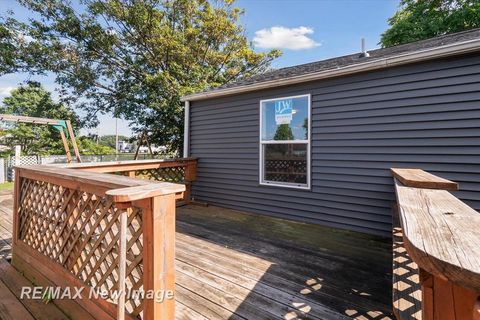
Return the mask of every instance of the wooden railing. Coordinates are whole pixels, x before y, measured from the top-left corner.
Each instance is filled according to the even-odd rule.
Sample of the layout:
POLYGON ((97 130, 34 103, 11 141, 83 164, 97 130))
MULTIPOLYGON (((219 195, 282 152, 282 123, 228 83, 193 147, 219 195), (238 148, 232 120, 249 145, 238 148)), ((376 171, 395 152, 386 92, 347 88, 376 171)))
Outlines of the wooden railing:
POLYGON ((480 319, 480 214, 446 190, 458 190, 458 184, 417 169, 392 169, 392 173, 395 179, 395 187, 400 221, 403 232, 404 245, 409 255, 418 266, 422 293, 422 320, 439 319, 454 319, 463 320, 480 319))
MULTIPOLYGON (((175 302, 173 295, 175 283, 174 273, 175 201, 186 190, 183 184, 135 179, 120 175, 100 173, 85 164, 83 170, 53 166, 16 167, 12 256, 12 264, 21 271, 37 285, 62 287, 63 292, 70 290, 74 293, 82 288, 81 297, 75 300, 96 319, 118 319, 143 317, 143 319, 173 319, 175 302), (163 295, 161 299, 157 296, 141 295, 149 292, 163 295)), ((52 298, 59 304, 65 303, 54 294, 49 293, 44 298, 52 298)), ((75 318, 74 309, 62 308, 70 317, 75 318)), ((148 168, 146 163, 141 170, 154 170, 159 167, 148 168)), ((138 171, 138 165, 128 169, 138 171)))
POLYGON ((109 173, 120 174, 132 177, 151 180, 185 184, 186 189, 182 200, 186 203, 190 203, 191 191, 191 183, 196 180, 196 174, 197 158, 180 158, 178 159, 158 159, 135 161, 102 162, 94 163, 79 163, 66 165, 67 168, 73 168, 86 171, 104 173, 109 173))

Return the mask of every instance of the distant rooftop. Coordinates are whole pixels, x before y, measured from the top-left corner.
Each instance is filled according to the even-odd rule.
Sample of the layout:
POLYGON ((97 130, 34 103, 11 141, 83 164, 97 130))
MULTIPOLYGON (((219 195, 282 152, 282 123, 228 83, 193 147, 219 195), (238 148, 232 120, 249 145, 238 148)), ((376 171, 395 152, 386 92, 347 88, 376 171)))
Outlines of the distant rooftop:
POLYGON ((255 85, 270 81, 283 80, 291 78, 297 78, 321 72, 325 72, 362 64, 374 61, 437 48, 454 44, 466 42, 473 40, 480 40, 480 28, 467 31, 445 35, 429 39, 392 47, 368 50, 369 57, 363 57, 360 52, 352 54, 310 63, 293 66, 274 70, 248 78, 231 83, 200 93, 190 95, 183 98, 183 100, 189 100, 190 97, 194 100, 201 95, 216 96, 218 91, 218 93, 226 91, 230 92, 233 90, 227 90, 242 87, 250 87, 254 90, 255 85))

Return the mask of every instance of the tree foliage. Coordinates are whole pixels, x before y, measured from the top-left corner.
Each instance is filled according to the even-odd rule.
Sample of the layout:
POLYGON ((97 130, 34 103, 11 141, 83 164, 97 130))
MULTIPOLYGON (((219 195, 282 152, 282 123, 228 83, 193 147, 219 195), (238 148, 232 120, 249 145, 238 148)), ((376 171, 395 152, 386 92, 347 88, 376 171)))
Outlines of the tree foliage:
MULTIPOLYGON (((105 135, 98 137, 98 143, 103 146, 107 146, 111 148, 115 149, 115 145, 116 137, 115 135, 105 135)), ((128 141, 131 139, 126 136, 120 135, 118 137, 118 141, 128 141)))
MULTIPOLYGON (((80 127, 80 123, 76 114, 64 104, 56 102, 52 99, 50 92, 46 91, 39 83, 33 82, 29 82, 27 85, 21 86, 11 92, 9 96, 4 98, 3 103, 0 107, 0 113, 34 117, 37 117, 71 121, 73 129, 77 132, 80 127)), ((49 125, 40 125, 21 123, 5 122, 4 128, 1 132, 2 139, 1 144, 8 147, 7 154, 12 154, 16 144, 21 146, 22 154, 31 155, 40 155, 65 154, 65 150, 58 130, 49 125)), ((115 152, 113 148, 106 146, 97 145, 90 139, 86 137, 76 138, 80 153, 84 155, 101 154, 111 154, 115 152)))
POLYGON ((61 93, 62 98, 87 111, 87 118, 95 125, 96 114, 111 112, 131 122, 135 133, 147 131, 154 144, 168 146, 173 150, 179 150, 182 143, 183 123, 183 107, 179 100, 182 95, 221 85, 248 76, 265 71, 279 52, 275 50, 265 53, 255 53, 245 35, 243 27, 238 23, 242 10, 235 7, 233 0, 86 0, 73 4, 65 0, 18 0, 21 4, 35 13, 39 18, 24 24, 11 16, 3 18, 0 28, 8 33, 7 47, 13 44, 14 50, 6 50, 9 54, 16 53, 13 57, 7 54, 3 59, 11 65, 5 72, 16 70, 36 73, 53 72, 62 88, 61 93))
POLYGON ((278 126, 273 139, 276 140, 293 140, 294 138, 293 132, 289 124, 281 124, 278 126))
POLYGON ((388 20, 390 28, 382 34, 380 43, 384 47, 388 47, 425 39, 450 33, 458 32, 480 27, 480 1, 476 0, 402 0, 398 11, 388 20))
POLYGON ((0 24, 0 75, 3 74, 13 72, 15 68, 16 60, 15 45, 12 43, 13 41, 12 33, 4 26, 0 24))
MULTIPOLYGON (((53 100, 50 93, 43 88, 39 83, 31 82, 26 85, 13 90, 8 97, 4 98, 3 103, 0 107, 0 113, 36 117, 56 119, 67 119, 71 120, 73 128, 78 130, 78 119, 74 112, 62 103, 58 103, 53 100)), ((7 122, 3 131, 3 139, 2 144, 9 146, 12 150, 14 145, 20 145, 22 148, 22 153, 43 155, 50 154, 65 154, 59 131, 48 125, 39 125, 7 122)))
POLYGON ((96 155, 115 154, 115 149, 109 146, 98 144, 88 137, 83 136, 77 139, 78 148, 81 155, 96 155))

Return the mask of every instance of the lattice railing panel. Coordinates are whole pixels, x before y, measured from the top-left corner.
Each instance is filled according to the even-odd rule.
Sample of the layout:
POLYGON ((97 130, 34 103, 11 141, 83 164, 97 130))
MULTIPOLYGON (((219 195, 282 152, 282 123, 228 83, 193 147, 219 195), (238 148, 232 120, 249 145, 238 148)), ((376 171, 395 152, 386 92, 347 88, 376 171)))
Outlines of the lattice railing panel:
MULTIPOLYGON (((21 198, 18 209, 19 225, 19 240, 35 250, 58 263, 80 280, 96 290, 109 293, 110 301, 115 303, 113 292, 118 289, 118 265, 119 235, 120 225, 119 216, 121 212, 109 198, 55 184, 30 179, 22 178, 20 189, 21 198)), ((126 284, 127 290, 142 290, 143 280, 142 211, 136 207, 128 210, 127 229, 127 251, 126 284)), ((139 296, 129 295, 126 301, 126 310, 133 315, 139 315, 142 310, 142 301, 139 296)))
POLYGON ((152 169, 145 169, 136 171, 136 176, 140 178, 152 180, 169 182, 176 183, 181 183, 185 182, 185 166, 173 166, 171 167, 164 167, 152 169))

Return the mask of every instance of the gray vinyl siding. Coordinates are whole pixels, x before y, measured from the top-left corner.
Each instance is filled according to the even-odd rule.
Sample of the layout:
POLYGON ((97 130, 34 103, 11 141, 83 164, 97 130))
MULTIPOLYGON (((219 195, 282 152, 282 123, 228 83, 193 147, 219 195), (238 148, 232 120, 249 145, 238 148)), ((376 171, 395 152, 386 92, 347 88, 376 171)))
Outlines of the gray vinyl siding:
POLYGON ((393 68, 345 77, 312 82, 288 87, 281 87, 232 96, 192 102, 190 120, 190 155, 198 158, 198 180, 193 185, 193 196, 198 200, 225 207, 375 234, 389 235, 391 228, 391 205, 394 198, 392 180, 389 168, 394 167, 410 167, 421 168, 460 183, 460 191, 455 194, 476 209, 480 208, 480 56, 465 56, 455 58, 393 68), (259 100, 301 94, 312 94, 312 182, 312 190, 299 190, 259 185, 259 100))

